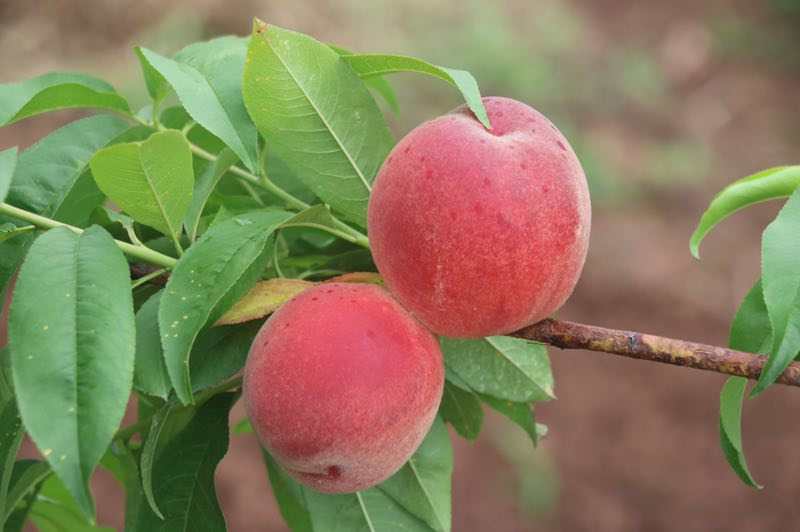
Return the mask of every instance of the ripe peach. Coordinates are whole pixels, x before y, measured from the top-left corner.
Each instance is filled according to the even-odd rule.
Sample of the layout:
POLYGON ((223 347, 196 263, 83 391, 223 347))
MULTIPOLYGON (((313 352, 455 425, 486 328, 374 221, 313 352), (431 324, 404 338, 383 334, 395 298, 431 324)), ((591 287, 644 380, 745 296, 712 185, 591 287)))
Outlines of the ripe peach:
POLYGON ((281 307, 264 325, 253 342, 245 368, 244 395, 247 411, 256 433, 264 446, 294 479, 319 491, 330 493, 345 493, 366 489, 386 479, 399 469, 415 451, 431 426, 441 399, 444 375, 442 354, 435 338, 381 288, 375 285, 328 283, 306 290, 281 307))
POLYGON ((511 99, 492 97, 483 100, 494 129, 486 130, 465 106, 417 127, 398 143, 382 166, 374 185, 368 211, 368 232, 376 265, 393 295, 435 333, 455 337, 478 337, 508 333, 549 316, 568 299, 580 275, 588 248, 591 218, 590 200, 585 175, 576 156, 563 135, 546 117, 527 105, 511 99))

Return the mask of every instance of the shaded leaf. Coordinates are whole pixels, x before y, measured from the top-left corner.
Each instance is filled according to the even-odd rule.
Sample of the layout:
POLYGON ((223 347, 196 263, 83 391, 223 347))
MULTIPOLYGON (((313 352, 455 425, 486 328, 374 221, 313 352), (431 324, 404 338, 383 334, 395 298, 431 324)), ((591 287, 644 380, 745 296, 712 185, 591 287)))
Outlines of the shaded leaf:
POLYGON ((266 138, 271 150, 322 200, 347 219, 365 227, 366 210, 373 179, 394 142, 380 111, 363 83, 332 49, 308 36, 265 24, 257 19, 250 43, 244 73, 243 93, 246 106, 258 129, 266 138))
POLYGON ((441 338, 440 342, 442 347, 447 368, 459 377, 468 386, 469 390, 499 398, 517 402, 541 401, 553 398, 553 379, 546 350, 543 345, 511 337, 495 336, 481 339, 461 339, 441 338))
POLYGON ((17 163, 18 155, 17 147, 13 147, 6 150, 0 151, 0 203, 4 202, 8 193, 14 174, 17 163))
POLYGON ((426 522, 434 530, 445 532, 451 530, 451 491, 453 464, 453 451, 449 435, 443 422, 438 417, 434 422, 427 436, 415 453, 399 471, 380 485, 379 489, 387 494, 412 514, 426 522))
MULTIPOLYGON (((13 504, 7 496, 9 488, 13 486, 12 476, 15 468, 15 461, 23 436, 23 429, 13 392, 8 381, 8 367, 0 366, 0 408, 0 529, 13 508, 13 504)), ((8 352, 3 350, 0 354, 4 359, 8 352)))
POLYGON ((30 518, 40 532, 115 532, 112 528, 93 525, 81 511, 71 497, 69 492, 57 476, 50 476, 43 484, 30 510, 30 518))
POLYGON ((12 223, 4 223, 0 225, 0 243, 13 238, 36 230, 36 227, 32 225, 18 226, 12 223))
POLYGON ((170 130, 154 134, 141 143, 118 144, 98 151, 89 163, 99 188, 125 212, 141 223, 154 228, 176 240, 181 231, 182 221, 190 205, 194 180, 191 151, 186 140, 179 131, 170 130))
POLYGON ((214 325, 227 325, 241 323, 266 317, 295 296, 316 284, 314 283, 297 279, 276 278, 258 282, 244 297, 238 300, 214 325))
POLYGON ((115 91, 111 85, 99 79, 83 74, 61 73, 49 73, 18 83, 0 84, 0 126, 7 125, 31 116, 50 111, 72 108, 102 108, 129 114, 130 110, 127 101, 115 91))
POLYGON ((254 286, 264 269, 270 256, 268 245, 275 229, 291 215, 280 211, 261 211, 240 215, 213 226, 189 249, 176 266, 167 284, 159 309, 159 324, 167 369, 173 386, 181 402, 187 404, 193 400, 189 366, 190 352, 200 330, 210 323, 216 322, 231 306, 254 286))
POLYGON ((243 368, 251 345, 262 324, 260 320, 241 325, 216 327, 202 331, 193 346, 190 358, 190 368, 193 390, 195 392, 220 384, 231 377, 243 368))
POLYGON ((729 185, 717 194, 703 215, 691 238, 690 247, 693 256, 699 259, 699 246, 703 239, 716 225, 729 216, 750 205, 773 199, 788 197, 800 184, 800 166, 791 166, 772 168, 738 180, 729 185))
POLYGON ((134 380, 135 389, 146 394, 166 399, 172 388, 165 365, 161 343, 158 322, 158 310, 163 291, 159 291, 153 295, 141 306, 136 314, 136 350, 134 380))
POLYGON ((262 454, 268 473, 269 480, 272 488, 272 492, 275 498, 282 516, 293 532, 314 532, 318 530, 312 526, 310 514, 306 507, 306 501, 305 494, 308 490, 299 484, 285 473, 270 455, 262 449, 262 454))
MULTIPOLYGON (((41 482, 45 480, 52 472, 49 465, 45 462, 34 460, 22 460, 13 464, 13 473, 10 480, 9 490, 5 499, 5 508, 0 507, 0 525, 3 525, 13 512, 17 506, 32 493, 36 492, 41 482)), ((0 503, 4 500, 0 498, 0 503)))
POLYGON ((69 489, 83 511, 90 516, 95 514, 87 484, 91 474, 110 442, 123 416, 131 387, 134 368, 134 316, 127 262, 109 234, 96 225, 79 235, 63 228, 52 229, 35 241, 19 273, 9 319, 9 341, 13 378, 20 412, 26 429, 53 469, 69 489))
POLYGON ((483 104, 477 82, 469 72, 437 66, 417 58, 397 55, 379 54, 351 54, 342 57, 360 77, 367 78, 402 72, 411 72, 429 75, 445 81, 458 89, 470 109, 476 117, 487 129, 491 129, 489 119, 483 104))
POLYGON ((475 394, 453 384, 448 381, 445 385, 439 413, 446 422, 450 423, 459 435, 469 440, 477 439, 481 429, 484 415, 479 397, 475 394))
POLYGON ((143 501, 135 518, 128 528, 132 531, 151 532, 171 532, 175 530, 198 532, 217 532, 226 530, 225 520, 219 505, 214 484, 215 468, 228 450, 228 417, 235 395, 228 393, 215 396, 200 407, 179 407, 175 405, 168 406, 164 414, 159 413, 149 434, 142 456, 142 479, 145 490, 152 489, 152 500, 157 501, 164 518, 160 519, 143 501), (152 449, 151 461, 146 465, 145 454, 152 449))
POLYGON ((762 286, 764 299, 772 328, 772 345, 770 355, 759 380, 751 392, 752 397, 760 393, 776 380, 800 351, 800 237, 800 188, 795 191, 776 217, 763 233, 762 242, 762 286))
POLYGON ((206 75, 195 67, 160 55, 148 49, 139 48, 140 56, 171 85, 181 103, 192 119, 221 140, 234 151, 241 161, 253 172, 257 172, 257 135, 252 123, 239 108, 241 96, 231 89, 231 83, 241 79, 241 72, 243 68, 244 55, 240 65, 234 61, 227 61, 216 67, 206 75))
POLYGON ((533 408, 531 404, 522 402, 515 402, 497 398, 486 395, 482 395, 481 400, 493 409, 500 413, 524 430, 530 438, 534 446, 538 445, 539 437, 539 426, 535 421, 535 417, 533 408))

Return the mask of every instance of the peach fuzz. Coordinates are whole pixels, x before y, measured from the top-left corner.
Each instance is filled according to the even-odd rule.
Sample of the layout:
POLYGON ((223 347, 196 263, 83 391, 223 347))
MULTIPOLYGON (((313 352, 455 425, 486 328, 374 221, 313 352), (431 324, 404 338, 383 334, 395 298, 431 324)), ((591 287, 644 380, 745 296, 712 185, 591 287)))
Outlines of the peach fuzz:
POLYGON ((393 295, 435 333, 453 337, 477 337, 506 334, 543 319, 558 309, 570 296, 582 270, 588 248, 591 219, 590 197, 584 172, 568 141, 547 118, 526 104, 506 98, 490 97, 483 99, 493 128, 487 131, 465 106, 421 125, 405 136, 388 156, 375 181, 368 212, 368 232, 376 265, 393 295))
POLYGON ((264 325, 253 342, 245 368, 244 397, 248 415, 261 443, 294 479, 321 492, 344 493, 362 490, 378 484, 396 472, 416 450, 432 424, 441 399, 444 380, 443 358, 437 340, 425 329, 383 289, 375 285, 328 283, 307 290, 283 305, 264 325))

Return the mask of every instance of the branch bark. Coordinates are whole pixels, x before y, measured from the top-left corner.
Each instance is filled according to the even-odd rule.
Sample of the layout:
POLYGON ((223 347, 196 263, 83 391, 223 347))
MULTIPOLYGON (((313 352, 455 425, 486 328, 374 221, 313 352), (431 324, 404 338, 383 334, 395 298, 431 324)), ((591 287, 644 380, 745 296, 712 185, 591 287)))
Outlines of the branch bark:
MULTIPOLYGON (((551 319, 546 319, 542 321, 513 333, 512 336, 537 341, 563 349, 582 349, 613 354, 630 358, 658 362, 754 379, 758 379, 766 362, 765 356, 738 351, 721 347, 630 331, 617 330, 571 322, 551 319)), ((800 386, 800 363, 792 362, 776 381, 780 383, 793 386, 800 386)))

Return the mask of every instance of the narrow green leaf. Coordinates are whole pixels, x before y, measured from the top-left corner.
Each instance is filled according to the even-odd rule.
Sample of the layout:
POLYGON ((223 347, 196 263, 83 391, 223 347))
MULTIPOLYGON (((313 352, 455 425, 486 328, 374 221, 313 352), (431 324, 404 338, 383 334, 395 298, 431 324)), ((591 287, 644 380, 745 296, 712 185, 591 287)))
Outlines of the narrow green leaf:
POLYGON ((115 532, 112 528, 93 525, 83 514, 71 497, 69 492, 57 476, 51 476, 43 484, 30 510, 30 517, 39 532, 115 532))
POLYGON ((141 55, 172 87, 182 104, 192 119, 221 140, 232 149, 244 164, 253 172, 257 172, 257 136, 251 122, 239 107, 242 97, 231 90, 231 84, 241 78, 241 72, 244 67, 244 56, 240 65, 232 61, 228 61, 221 63, 206 75, 191 65, 167 58, 145 48, 140 48, 141 55))
POLYGON ((192 195, 192 200, 184 220, 184 225, 191 241, 196 240, 201 217, 206 204, 218 183, 232 165, 238 161, 238 156, 231 150, 227 148, 218 154, 216 161, 208 165, 205 170, 198 178, 194 186, 194 191, 192 195))
POLYGON ((773 335, 771 352, 760 378, 751 392, 751 396, 756 396, 774 382, 800 351, 800 237, 800 187, 792 195, 773 222, 764 231, 762 239, 762 284, 764 299, 769 316, 773 335))
POLYGON ((210 328, 200 333, 193 347, 190 358, 190 369, 193 391, 197 392, 222 383, 231 377, 242 369, 246 360, 251 345, 263 322, 258 320, 245 324, 210 328))
POLYGON ((266 24, 256 19, 244 71, 243 93, 247 110, 274 153, 289 166, 318 197, 347 219, 365 227, 366 209, 373 179, 393 144, 393 140, 382 115, 366 87, 354 72, 332 49, 308 36, 266 24))
POLYGON ((17 163, 18 155, 17 147, 13 147, 0 152, 0 203, 4 202, 9 191, 17 163))
POLYGON ((94 177, 100 189, 113 201, 137 221, 154 228, 176 241, 181 231, 181 223, 190 205, 194 180, 191 151, 185 137, 178 131, 170 130, 153 134, 149 139, 140 143, 117 144, 97 152, 90 163, 94 177))
POLYGON ((766 201, 790 196, 794 190, 800 186, 800 166, 789 166, 772 168, 738 180, 729 185, 716 195, 703 215, 690 240, 690 249, 693 256, 699 259, 699 246, 703 239, 716 225, 729 216, 750 205, 766 201))
POLYGON ((440 409, 440 413, 444 420, 452 425, 459 435, 469 440, 475 440, 480 433, 484 415, 479 397, 475 394, 453 384, 448 381, 445 385, 440 409))
MULTIPOLYGON (((395 92, 392 86, 385 77, 377 76, 366 76, 364 79, 365 84, 379 94, 383 98, 390 108, 395 114, 399 114, 399 103, 395 92)), ((342 56, 351 56, 355 54, 351 51, 335 45, 329 45, 336 53, 342 56)))
MULTIPOLYGON (((17 207, 48 217, 76 225, 82 225, 103 198, 101 194, 94 195, 86 193, 86 189, 95 186, 91 174, 85 171, 89 160, 96 151, 131 129, 123 120, 112 116, 100 115, 73 122, 53 132, 20 154, 12 183, 5 201, 17 207)), ((4 286, 17 268, 32 240, 32 234, 0 243, 0 286, 4 286)), ((0 222, 11 222, 11 219, 0 219, 0 222)))
MULTIPOLYGON (((125 530, 132 530, 143 503, 147 504, 141 497, 143 489, 139 474, 138 462, 135 453, 126 445, 115 439, 101 461, 101 465, 111 473, 125 491, 125 530)), ((139 417, 143 415, 143 402, 140 402, 139 417)), ((148 434, 144 433, 141 437, 146 438, 148 434)))
POLYGON ((12 223, 4 223, 0 225, 0 243, 13 238, 36 230, 36 227, 32 225, 21 226, 17 226, 12 223))
MULTIPOLYGON (((140 65, 147 90, 153 102, 154 109, 158 109, 166 97, 171 93, 172 89, 170 85, 160 72, 153 67, 144 55, 141 48, 137 46, 134 50, 140 65)), ((152 107, 149 114, 152 114, 152 107)))
POLYGON ((153 501, 157 501, 163 515, 163 520, 149 509, 146 503, 142 500, 137 514, 127 529, 133 532, 171 532, 176 530, 198 532, 217 532, 226 530, 225 520, 219 505, 214 485, 215 468, 228 450, 228 414, 235 398, 235 394, 219 394, 198 408, 171 406, 167 414, 158 416, 158 426, 154 425, 146 442, 142 458, 142 478, 146 491, 150 485, 153 501), (145 453, 151 445, 153 449, 152 463, 145 465, 145 453), (154 437, 157 441, 155 445, 149 443, 154 437), (187 419, 187 413, 192 415, 187 419))
POLYGON ((163 291, 160 291, 153 295, 141 306, 136 314, 136 348, 134 382, 135 389, 146 394, 166 399, 172 388, 165 365, 160 337, 158 322, 158 310, 163 291))
MULTIPOLYGON (((747 385, 747 379, 739 377, 731 377, 725 382, 720 397, 720 444, 728 462, 736 474, 749 486, 760 488, 753 478, 749 470, 743 448, 741 430, 742 407, 747 385)), ((755 353, 768 353, 771 346, 771 326, 760 279, 749 292, 742 302, 732 323, 729 342, 730 348, 755 353)))
POLYGON ((426 438, 408 462, 394 475, 380 485, 379 489, 391 497, 410 513, 423 520, 434 530, 442 532, 449 532, 451 528, 451 491, 453 464, 453 451, 449 435, 443 421, 437 417, 426 438))
POLYGON ((14 511, 16 506, 22 502, 29 494, 37 489, 40 483, 46 479, 52 472, 50 466, 45 462, 34 460, 22 460, 14 463, 13 472, 10 481, 10 488, 5 499, 5 508, 4 513, 0 507, 0 526, 4 524, 14 511))
POLYGON ((111 85, 99 79, 83 74, 61 73, 49 73, 18 83, 0 84, 0 127, 32 116, 50 111, 73 108, 101 108, 129 114, 130 109, 126 100, 118 94, 111 85))
POLYGON ((284 520, 293 532, 319 532, 312 526, 311 517, 307 509, 305 494, 307 490, 286 474, 269 454, 262 449, 262 455, 267 469, 272 491, 284 520))
POLYGON ((477 82, 469 72, 434 65, 417 58, 397 55, 377 54, 353 54, 343 56, 343 58, 359 76, 369 79, 371 77, 403 72, 411 72, 429 75, 441 79, 458 89, 470 109, 478 119, 488 130, 492 128, 481 97, 477 82))
POLYGON ((461 339, 441 338, 440 342, 442 347, 447 368, 459 377, 472 391, 516 402, 545 401, 553 398, 553 379, 546 349, 543 345, 511 337, 495 336, 481 339, 461 339))
POLYGON ((486 395, 481 396, 482 401, 496 411, 500 413, 524 430, 530 438, 534 446, 538 445, 539 438, 539 434, 533 408, 531 404, 522 402, 516 402, 500 399, 486 395))
POLYGON ((270 256, 268 245, 275 229, 291 215, 280 211, 260 211, 249 214, 236 216, 212 227, 184 255, 171 275, 160 303, 159 324, 167 369, 173 386, 180 400, 185 404, 193 402, 189 360, 191 350, 201 329, 207 325, 213 323, 241 297, 253 287, 265 268, 270 256))
POLYGON ((120 212, 118 212, 106 206, 101 205, 93 213, 90 221, 105 228, 111 232, 111 227, 117 223, 127 234, 128 238, 131 242, 135 243, 139 240, 134 227, 134 219, 120 212))
POLYGON ((741 433, 741 424, 742 406, 746 391, 747 379, 740 377, 729 377, 723 387, 720 396, 720 443, 728 462, 744 483, 759 490, 761 486, 753 478, 748 468, 743 449, 741 433))
POLYGON ((79 236, 64 228, 51 229, 34 243, 19 273, 9 320, 9 341, 13 378, 20 412, 26 429, 57 475, 62 479, 85 513, 93 517, 94 511, 87 480, 110 442, 124 414, 133 378, 135 329, 128 263, 108 233, 95 225, 79 236))
MULTIPOLYGON (((13 392, 7 385, 8 374, 8 368, 0 366, 0 379, 4 382, 0 387, 0 529, 13 508, 12 504, 7 496, 9 488, 12 484, 12 473, 15 467, 15 461, 23 436, 23 429, 13 392)), ((7 351, 0 352, 3 357, 7 356, 7 351)))

